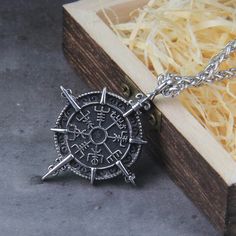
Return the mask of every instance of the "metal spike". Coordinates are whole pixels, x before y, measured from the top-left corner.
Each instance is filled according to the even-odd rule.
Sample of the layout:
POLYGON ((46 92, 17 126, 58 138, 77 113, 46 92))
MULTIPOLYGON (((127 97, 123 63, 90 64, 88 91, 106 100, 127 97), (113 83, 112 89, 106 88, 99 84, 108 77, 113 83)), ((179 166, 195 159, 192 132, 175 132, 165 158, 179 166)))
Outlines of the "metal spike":
POLYGON ((148 142, 139 138, 130 138, 129 141, 129 143, 138 144, 143 145, 141 144, 145 144, 148 142))
POLYGON ((54 132, 63 133, 64 134, 68 132, 68 130, 67 129, 55 128, 51 128, 50 130, 54 132))
POLYGON ((138 100, 135 101, 133 105, 132 103, 134 102, 131 102, 132 107, 127 111, 123 114, 123 117, 127 117, 128 116, 132 113, 135 112, 140 111, 141 108, 145 108, 145 110, 149 110, 151 106, 150 103, 150 102, 155 96, 153 91, 152 93, 148 93, 147 96, 146 96, 142 94, 139 95, 142 95, 137 97, 138 100))
POLYGON ((102 91, 101 97, 100 104, 105 104, 106 102, 106 97, 107 89, 105 86, 102 91))
POLYGON ((96 174, 96 168, 91 168, 91 179, 90 180, 91 184, 94 184, 94 182, 96 174))
POLYGON ((42 180, 45 180, 46 178, 54 173, 60 169, 68 163, 73 159, 74 159, 74 156, 71 154, 69 155, 65 158, 59 163, 57 164, 45 174, 42 178, 42 180))
POLYGON ((132 107, 131 109, 130 109, 123 114, 123 117, 127 117, 128 116, 135 111, 134 110, 132 107))
POLYGON ((77 111, 81 110, 81 108, 77 103, 74 97, 64 88, 62 87, 64 86, 60 86, 60 88, 62 91, 62 92, 65 96, 71 105, 72 105, 76 112, 79 112, 77 111))
POLYGON ((133 184, 134 185, 136 185, 134 179, 135 179, 135 175, 134 174, 129 172, 122 163, 121 161, 117 161, 116 164, 125 176, 126 177, 126 181, 127 181, 133 184))

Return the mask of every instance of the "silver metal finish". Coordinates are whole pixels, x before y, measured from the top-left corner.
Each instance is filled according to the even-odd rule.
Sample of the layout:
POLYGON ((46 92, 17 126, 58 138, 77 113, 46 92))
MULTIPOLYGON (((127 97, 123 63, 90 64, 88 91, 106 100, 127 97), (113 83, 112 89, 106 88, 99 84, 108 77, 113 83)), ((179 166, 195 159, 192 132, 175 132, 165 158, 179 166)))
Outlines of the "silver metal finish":
POLYGON ((91 168, 91 179, 90 180, 91 184, 93 184, 95 179, 96 173, 96 168, 91 168))
POLYGON ((150 103, 157 94, 161 93, 164 88, 165 90, 166 84, 167 83, 163 83, 163 84, 158 85, 156 89, 152 92, 148 93, 147 96, 141 93, 139 93, 135 96, 136 100, 134 101, 130 100, 130 104, 132 105, 131 109, 124 113, 123 116, 126 117, 133 113, 134 112, 139 111, 140 113, 140 109, 144 108, 144 110, 148 111, 151 107, 151 103, 150 103))
POLYGON ((61 85, 60 88, 62 91, 62 95, 66 97, 71 105, 72 105, 76 112, 80 110, 82 108, 77 104, 76 99, 70 94, 72 93, 71 90, 68 90, 64 89, 61 85))
POLYGON ((106 102, 106 96, 107 90, 105 86, 102 92, 100 103, 101 104, 105 104, 106 102))
POLYGON ((124 99, 114 94, 107 92, 106 87, 100 92, 92 92, 80 95, 77 99, 73 96, 71 91, 61 87, 63 95, 70 103, 63 109, 56 122, 56 127, 51 129, 54 133, 54 139, 56 148, 58 155, 55 165, 49 167, 49 171, 41 178, 44 180, 50 176, 55 175, 62 170, 70 170, 80 176, 90 180, 91 184, 98 180, 110 179, 119 175, 123 175, 126 181, 134 184, 134 174, 130 173, 129 169, 136 161, 141 151, 142 145, 146 143, 143 138, 141 121, 138 112, 134 111, 125 117, 124 114, 132 108, 131 104, 124 99))
MULTIPOLYGON (((72 172, 90 180, 91 184, 96 180, 103 180, 112 178, 122 174, 127 182, 134 184, 135 175, 129 171, 129 167, 133 165, 137 159, 141 150, 142 144, 148 143, 142 139, 142 128, 139 116, 143 110, 149 110, 151 107, 151 102, 156 95, 160 94, 173 97, 177 95, 183 90, 192 86, 199 86, 203 84, 210 83, 224 79, 229 79, 236 76, 236 68, 232 68, 228 70, 218 71, 220 64, 227 59, 236 49, 236 39, 227 45, 219 54, 212 58, 206 68, 195 76, 181 76, 170 73, 159 75, 157 86, 154 90, 146 95, 139 93, 136 96, 134 101, 131 100, 128 102, 124 99, 112 93, 108 93, 106 87, 100 92, 92 92, 84 94, 76 98, 72 95, 72 91, 65 89, 61 86, 62 94, 68 101, 69 103, 62 111, 56 123, 56 127, 51 130, 55 133, 54 138, 57 151, 59 156, 56 160, 56 164, 49 167, 49 171, 42 177, 43 181, 51 175, 55 175, 62 170, 71 170, 72 172)), ((152 123, 156 123, 156 119, 152 119, 152 123)))
POLYGON ((134 179, 135 181, 135 175, 134 173, 130 173, 125 167, 122 163, 121 161, 117 161, 116 164, 125 176, 126 183, 127 182, 129 182, 133 184, 134 185, 136 185, 134 179))
POLYGON ((44 180, 51 175, 53 175, 57 174, 60 169, 66 165, 73 159, 74 159, 73 155, 71 154, 69 154, 69 155, 57 164, 54 166, 49 166, 48 170, 49 168, 49 170, 42 178, 42 180, 44 180))
POLYGON ((167 97, 173 97, 179 94, 183 90, 193 86, 196 87, 208 83, 214 83, 215 81, 219 81, 225 79, 230 79, 236 76, 236 68, 231 68, 227 70, 219 71, 217 70, 222 62, 228 59, 231 54, 236 51, 236 39, 227 44, 225 48, 219 52, 216 56, 212 58, 204 70, 199 73, 195 76, 182 76, 170 73, 158 75, 158 87, 163 86, 162 90, 157 92, 167 97))
POLYGON ((56 132, 65 134, 69 131, 67 129, 53 128, 49 129, 54 132, 56 132))
POLYGON ((225 48, 214 57, 210 61, 206 68, 195 76, 182 76, 170 73, 162 74, 158 76, 157 81, 157 87, 151 92, 146 95, 142 94, 136 94, 136 101, 130 101, 131 109, 124 113, 124 117, 126 117, 133 112, 139 111, 143 109, 149 111, 151 99, 152 101, 156 95, 161 94, 166 97, 174 97, 178 95, 182 91, 190 87, 197 87, 207 83, 211 83, 225 79, 230 79, 236 76, 236 68, 231 68, 227 70, 219 71, 217 70, 222 62, 228 59, 231 54, 236 51, 236 39, 227 44, 225 48))
POLYGON ((131 143, 142 144, 146 144, 147 142, 147 141, 137 138, 138 139, 130 138, 129 141, 131 143))

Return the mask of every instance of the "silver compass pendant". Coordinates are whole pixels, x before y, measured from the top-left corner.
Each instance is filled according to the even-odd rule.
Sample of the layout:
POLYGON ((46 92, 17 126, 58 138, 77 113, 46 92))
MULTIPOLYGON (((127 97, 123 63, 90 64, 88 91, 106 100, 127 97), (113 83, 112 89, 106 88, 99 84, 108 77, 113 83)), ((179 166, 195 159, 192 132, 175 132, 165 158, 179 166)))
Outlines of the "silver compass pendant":
POLYGON ((141 94, 137 94, 135 101, 127 101, 121 97, 112 93, 108 93, 105 88, 100 92, 92 92, 81 95, 77 98, 73 96, 71 90, 67 90, 61 87, 62 95, 67 99, 69 103, 62 111, 56 122, 56 127, 51 130, 55 132, 54 138, 58 156, 54 165, 49 166, 49 170, 42 178, 43 180, 52 175, 55 175, 64 170, 69 170, 85 178, 90 179, 91 183, 97 180, 103 180, 112 178, 122 174, 124 175, 126 181, 135 184, 135 175, 128 170, 136 161, 141 151, 142 145, 146 143, 143 139, 142 127, 140 117, 140 113, 142 109, 149 110, 151 106, 151 102, 159 93, 165 97, 175 97, 182 91, 190 87, 197 87, 201 85, 224 79, 229 79, 236 76, 236 68, 220 71, 218 69, 221 63, 229 58, 232 53, 236 51, 236 40, 232 40, 217 55, 213 57, 203 71, 194 76, 184 76, 168 73, 158 75, 157 80, 157 85, 154 90, 146 95, 141 94))
POLYGON ((63 97, 67 99, 69 103, 63 109, 56 122, 56 127, 51 129, 54 133, 54 139, 58 157, 54 164, 48 167, 48 172, 42 178, 42 180, 55 175, 62 171, 69 170, 80 176, 90 180, 92 184, 96 181, 110 179, 122 174, 126 181, 135 184, 135 175, 129 169, 136 161, 142 149, 142 145, 146 143, 143 139, 143 134, 139 108, 143 107, 147 109, 150 108, 150 102, 141 94, 137 94, 138 102, 127 101, 118 95, 108 92, 105 87, 102 92, 96 91, 83 94, 77 97, 73 96, 71 90, 67 90, 61 87, 63 97))

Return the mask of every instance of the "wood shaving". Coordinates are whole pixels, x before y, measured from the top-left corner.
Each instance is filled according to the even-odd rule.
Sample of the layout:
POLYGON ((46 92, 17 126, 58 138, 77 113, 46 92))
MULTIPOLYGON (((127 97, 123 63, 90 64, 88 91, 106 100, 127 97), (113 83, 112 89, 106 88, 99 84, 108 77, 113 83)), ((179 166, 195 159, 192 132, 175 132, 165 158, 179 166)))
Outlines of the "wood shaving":
MULTIPOLYGON (((125 23, 111 23, 111 26, 122 41, 126 45, 136 54, 155 75, 167 72, 177 73, 183 75, 195 75, 206 66, 210 59, 220 51, 230 41, 236 38, 236 0, 151 0, 143 7, 134 11, 130 14, 130 21, 125 23)), ((236 161, 236 80, 226 80, 217 83, 197 88, 192 88, 185 91, 179 96, 180 101, 205 128, 209 130, 231 155, 236 161)), ((236 58, 232 57, 230 60, 222 65, 221 69, 226 69, 230 67, 236 67, 236 58)))

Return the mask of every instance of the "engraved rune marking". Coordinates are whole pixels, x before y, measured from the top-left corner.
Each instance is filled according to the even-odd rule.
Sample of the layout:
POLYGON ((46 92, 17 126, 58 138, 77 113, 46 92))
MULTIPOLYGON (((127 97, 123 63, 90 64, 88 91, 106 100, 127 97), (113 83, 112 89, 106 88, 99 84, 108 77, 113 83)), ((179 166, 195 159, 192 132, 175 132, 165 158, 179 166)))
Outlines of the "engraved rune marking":
POLYGON ((71 114, 69 110, 67 110, 64 112, 64 116, 67 118, 69 118, 71 114))
POLYGON ((88 129, 91 128, 93 128, 93 124, 92 121, 91 121, 89 116, 90 112, 91 111, 87 111, 87 112, 85 115, 84 113, 80 111, 80 113, 81 117, 80 118, 78 114, 76 117, 76 118, 80 123, 80 121, 86 124, 88 129))
POLYGON ((87 161, 91 161, 91 164, 95 166, 99 164, 99 160, 101 164, 102 162, 103 164, 103 159, 104 155, 101 154, 101 151, 103 150, 99 149, 98 148, 97 144, 93 150, 93 148, 91 149, 93 152, 88 154, 87 157, 87 161))
POLYGON ((85 141, 80 144, 81 145, 73 144, 71 147, 71 149, 75 149, 75 153, 74 151, 75 154, 80 153, 81 155, 77 158, 82 159, 85 155, 83 151, 87 149, 89 147, 89 143, 92 141, 86 142, 85 141))
POLYGON ((102 106, 101 108, 97 108, 97 106, 95 106, 94 111, 98 112, 97 113, 97 119, 95 119, 99 122, 99 126, 101 126, 101 123, 105 121, 105 118, 106 114, 110 112, 110 108, 107 108, 107 110, 102 106))
POLYGON ((110 116, 114 122, 114 124, 115 124, 117 125, 119 129, 124 129, 126 128, 126 124, 124 124, 124 121, 122 117, 120 117, 122 116, 116 113, 118 112, 114 111, 113 111, 110 116))
POLYGON ((77 126, 73 124, 69 124, 70 126, 68 130, 68 133, 73 135, 72 136, 72 137, 69 138, 70 141, 76 141, 74 140, 80 136, 83 138, 87 138, 84 136, 90 135, 88 134, 87 134, 85 129, 81 131, 78 127, 77 129, 77 126))
POLYGON ((108 146, 107 146, 105 142, 104 145, 106 148, 110 153, 110 154, 106 159, 106 160, 109 164, 115 160, 118 161, 118 157, 119 159, 120 157, 122 154, 123 153, 119 150, 115 150, 117 151, 112 152, 108 146))
POLYGON ((118 161, 118 159, 121 155, 123 153, 119 150, 114 151, 116 152, 111 153, 111 155, 109 155, 106 159, 109 164, 115 160, 118 161))
POLYGON ((119 142, 119 144, 121 147, 125 147, 124 143, 127 143, 128 142, 128 138, 127 131, 122 131, 121 134, 118 134, 114 133, 114 136, 108 136, 108 138, 111 138, 113 142, 119 142))

